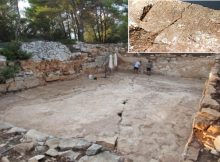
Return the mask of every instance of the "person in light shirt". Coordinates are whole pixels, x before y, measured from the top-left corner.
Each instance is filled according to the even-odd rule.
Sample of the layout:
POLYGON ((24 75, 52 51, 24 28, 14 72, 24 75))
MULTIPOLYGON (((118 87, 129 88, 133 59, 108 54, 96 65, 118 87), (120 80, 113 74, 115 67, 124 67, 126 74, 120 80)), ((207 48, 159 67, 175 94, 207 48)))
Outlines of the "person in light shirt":
POLYGON ((134 68, 134 72, 137 73, 138 73, 141 65, 141 61, 137 61, 136 63, 135 61, 134 68))

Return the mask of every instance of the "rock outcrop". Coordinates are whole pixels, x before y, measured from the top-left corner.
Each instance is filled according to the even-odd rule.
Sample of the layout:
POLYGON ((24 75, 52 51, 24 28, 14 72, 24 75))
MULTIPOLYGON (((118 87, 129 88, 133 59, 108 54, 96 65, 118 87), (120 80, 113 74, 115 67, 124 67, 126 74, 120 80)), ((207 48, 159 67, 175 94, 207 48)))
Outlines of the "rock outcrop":
POLYGON ((220 51, 220 11, 207 8, 202 6, 176 0, 163 1, 157 0, 154 1, 150 0, 145 1, 141 0, 129 0, 129 51, 132 52, 216 52, 220 51))

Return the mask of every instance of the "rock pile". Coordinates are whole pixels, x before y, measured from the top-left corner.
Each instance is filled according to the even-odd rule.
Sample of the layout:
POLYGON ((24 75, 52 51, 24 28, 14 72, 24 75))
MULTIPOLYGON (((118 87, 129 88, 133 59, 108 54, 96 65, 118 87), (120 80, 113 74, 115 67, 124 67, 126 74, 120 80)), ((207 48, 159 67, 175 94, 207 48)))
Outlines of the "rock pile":
POLYGON ((49 60, 57 60, 64 61, 70 59, 72 56, 73 58, 79 53, 71 53, 69 49, 64 45, 58 42, 53 42, 39 41, 35 41, 33 42, 27 43, 23 43, 21 47, 22 50, 28 52, 32 53, 33 55, 32 59, 35 61, 49 60))
POLYGON ((9 123, 0 122, 0 156, 1 162, 27 162, 25 161, 32 162, 123 162, 125 159, 115 153, 114 154, 114 150, 110 150, 101 145, 91 142, 81 138, 61 138, 50 136, 46 134, 39 132, 35 130, 26 130, 22 128, 15 127, 9 123))
POLYGON ((205 152, 209 152, 214 155, 211 157, 214 162, 214 159, 219 159, 220 161, 220 102, 219 98, 220 94, 220 60, 216 60, 216 64, 215 65, 212 69, 210 74, 209 79, 206 83, 202 98, 199 107, 200 111, 196 114, 193 125, 193 131, 192 140, 188 148, 188 154, 186 154, 186 158, 193 161, 197 160, 200 156, 200 159, 204 153, 205 152))

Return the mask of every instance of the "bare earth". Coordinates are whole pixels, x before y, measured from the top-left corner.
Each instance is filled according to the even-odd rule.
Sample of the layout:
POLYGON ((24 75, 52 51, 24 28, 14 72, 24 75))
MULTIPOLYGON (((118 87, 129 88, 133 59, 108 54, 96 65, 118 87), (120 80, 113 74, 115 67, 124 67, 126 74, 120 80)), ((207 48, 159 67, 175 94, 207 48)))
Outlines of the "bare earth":
POLYGON ((0 120, 10 122, 15 125, 26 128, 33 128, 46 133, 57 136, 70 137, 84 137, 90 140, 111 142, 114 143, 117 139, 117 150, 127 157, 131 158, 136 162, 148 162, 153 159, 171 162, 170 158, 178 161, 190 134, 193 114, 197 111, 197 107, 201 96, 204 81, 191 79, 175 78, 164 76, 150 76, 131 74, 117 73, 107 79, 99 78, 97 81, 89 80, 85 77, 72 81, 56 82, 43 87, 40 87, 13 94, 9 94, 0 98, 0 120))

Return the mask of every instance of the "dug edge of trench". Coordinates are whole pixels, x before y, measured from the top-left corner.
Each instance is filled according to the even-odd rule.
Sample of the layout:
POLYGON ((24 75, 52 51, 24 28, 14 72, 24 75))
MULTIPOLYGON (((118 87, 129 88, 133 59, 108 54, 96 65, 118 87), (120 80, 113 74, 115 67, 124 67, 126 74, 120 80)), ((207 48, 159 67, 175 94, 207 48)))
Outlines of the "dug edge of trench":
POLYGON ((216 63, 212 68, 208 80, 206 81, 202 96, 199 105, 199 112, 196 113, 193 121, 192 130, 191 134, 185 147, 183 154, 183 162, 220 162, 220 98, 219 100, 220 94, 220 59, 216 59, 216 63))

